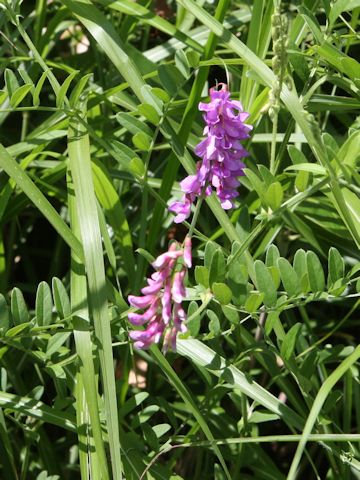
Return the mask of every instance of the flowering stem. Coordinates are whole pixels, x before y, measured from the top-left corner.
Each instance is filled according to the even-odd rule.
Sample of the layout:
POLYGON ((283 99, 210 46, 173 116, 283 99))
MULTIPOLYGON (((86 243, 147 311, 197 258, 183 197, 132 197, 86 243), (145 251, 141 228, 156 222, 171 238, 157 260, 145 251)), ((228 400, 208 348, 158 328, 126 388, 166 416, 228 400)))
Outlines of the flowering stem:
POLYGON ((277 166, 275 158, 276 154, 276 138, 278 126, 278 118, 280 107, 280 98, 283 84, 286 76, 287 60, 287 42, 288 36, 287 32, 288 28, 288 24, 287 17, 281 13, 281 1, 278 1, 273 15, 271 21, 272 27, 273 50, 274 54, 272 61, 273 71, 276 77, 271 93, 272 101, 273 122, 272 139, 270 161, 270 172, 275 175, 277 166))
POLYGON ((203 203, 203 195, 198 198, 195 209, 191 224, 190 225, 189 231, 187 236, 191 238, 193 234, 196 224, 200 211, 202 203, 203 203))
POLYGON ((275 110, 273 119, 272 138, 271 144, 270 165, 270 172, 275 175, 276 171, 275 159, 276 155, 276 140, 278 124, 278 112, 279 111, 275 110))

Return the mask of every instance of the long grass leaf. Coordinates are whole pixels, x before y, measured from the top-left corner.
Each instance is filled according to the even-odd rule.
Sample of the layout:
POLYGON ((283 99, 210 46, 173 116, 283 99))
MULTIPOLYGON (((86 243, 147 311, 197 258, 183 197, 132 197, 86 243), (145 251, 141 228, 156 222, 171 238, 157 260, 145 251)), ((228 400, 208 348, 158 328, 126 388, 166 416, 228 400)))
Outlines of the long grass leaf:
POLYGON ((115 29, 102 13, 88 0, 62 0, 62 3, 68 7, 72 12, 84 25, 109 57, 112 62, 122 75, 131 87, 137 96, 141 101, 146 103, 146 99, 143 95, 142 88, 144 85, 144 81, 133 60, 127 55, 125 47, 121 41, 115 29))
MULTIPOLYGON (((102 381, 104 392, 106 415, 113 474, 114 478, 121 479, 123 471, 120 454, 120 445, 116 390, 115 383, 110 322, 106 292, 106 283, 101 238, 91 166, 89 138, 82 122, 73 118, 69 125, 69 140, 68 144, 70 167, 75 194, 77 212, 84 252, 85 265, 88 282, 89 293, 91 300, 91 312, 94 323, 96 336, 98 340, 98 349, 101 367, 102 381)), ((86 112, 85 105, 81 105, 86 112)))
MULTIPOLYGON (((84 266, 74 252, 72 252, 70 278, 71 308, 76 314, 73 318, 75 344, 80 363, 77 379, 79 383, 77 387, 77 415, 79 440, 87 438, 88 453, 90 460, 90 465, 93 476, 98 478, 109 479, 107 463, 101 425, 98 398, 97 377, 95 373, 93 346, 90 330, 88 291, 84 266), (83 430, 87 425, 88 416, 90 429, 85 436, 83 430), (91 450, 95 447, 95 453, 91 450)), ((81 233, 74 188, 69 174, 68 179, 68 202, 72 229, 76 236, 80 237, 81 233)))
POLYGON ((53 407, 49 407, 40 401, 24 396, 20 396, 0 391, 0 406, 38 419, 46 423, 52 424, 73 432, 76 432, 76 425, 75 418, 67 413, 60 411, 53 407))
POLYGON ((44 195, 19 165, 11 156, 4 147, 0 143, 0 166, 16 183, 45 217, 64 240, 76 253, 81 258, 83 258, 83 254, 81 245, 77 238, 73 234, 70 229, 65 223, 57 212, 44 195))
POLYGON ((202 47, 190 36, 178 29, 171 23, 165 19, 155 14, 145 7, 139 4, 127 0, 115 1, 109 5, 107 0, 101 0, 102 3, 109 6, 109 8, 137 18, 142 22, 146 23, 161 31, 197 51, 202 52, 202 47))
POLYGON ((198 365, 204 367, 211 373, 222 378, 246 395, 254 400, 261 405, 267 408, 272 412, 278 414, 288 425, 300 429, 304 426, 304 421, 299 415, 254 381, 250 381, 245 374, 232 365, 227 363, 226 360, 200 341, 191 339, 182 340, 180 338, 177 342, 177 352, 189 358, 198 365))
POLYGON ((360 357, 360 346, 358 346, 351 355, 348 356, 329 376, 322 385, 313 403, 305 425, 303 430, 302 435, 293 459, 287 478, 287 480, 294 480, 297 476, 297 470, 308 439, 324 404, 329 395, 336 384, 347 371, 360 357))
MULTIPOLYGON (((75 398, 76 396, 76 414, 78 437, 81 448, 79 448, 79 461, 81 480, 90 480, 91 476, 91 469, 92 459, 90 456, 89 448, 90 438, 89 432, 90 426, 90 422, 88 409, 85 396, 85 392, 81 374, 79 371, 76 377, 75 398)), ((94 472, 94 478, 100 478, 100 475, 96 472, 94 472)))
POLYGON ((129 280, 131 286, 135 275, 135 262, 133 252, 133 247, 130 229, 121 201, 117 192, 108 173, 103 165, 97 162, 93 162, 92 167, 94 178, 95 191, 100 203, 104 209, 109 222, 113 230, 122 255, 122 258, 129 280))

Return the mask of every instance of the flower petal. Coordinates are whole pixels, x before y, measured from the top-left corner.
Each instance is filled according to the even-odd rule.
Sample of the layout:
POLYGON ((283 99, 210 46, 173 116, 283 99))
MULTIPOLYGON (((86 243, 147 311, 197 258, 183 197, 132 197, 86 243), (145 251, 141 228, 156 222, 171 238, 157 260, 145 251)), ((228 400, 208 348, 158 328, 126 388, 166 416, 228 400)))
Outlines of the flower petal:
POLYGON ((147 307, 154 301, 155 297, 152 295, 139 296, 129 295, 128 298, 128 302, 129 302, 131 306, 142 309, 147 307))

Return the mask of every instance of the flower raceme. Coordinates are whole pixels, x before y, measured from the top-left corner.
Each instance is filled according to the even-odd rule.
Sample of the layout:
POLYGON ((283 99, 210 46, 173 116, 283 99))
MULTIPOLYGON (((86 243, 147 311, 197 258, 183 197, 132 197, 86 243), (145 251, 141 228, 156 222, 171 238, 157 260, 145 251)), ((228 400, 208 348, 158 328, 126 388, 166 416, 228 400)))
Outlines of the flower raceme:
POLYGON ((184 281, 187 270, 192 265, 191 238, 186 236, 183 249, 176 242, 172 242, 167 252, 158 256, 152 264, 155 271, 147 281, 147 286, 141 289, 142 296, 129 295, 128 302, 134 307, 145 311, 141 313, 128 313, 128 319, 134 326, 147 325, 145 330, 135 330, 130 332, 130 338, 135 341, 135 347, 139 349, 149 348, 154 343, 158 343, 164 333, 163 347, 165 351, 169 348, 176 349, 176 337, 178 332, 186 332, 186 327, 184 323, 186 319, 186 313, 182 306, 182 302, 186 295, 184 281))
POLYGON ((210 195, 214 188, 224 210, 234 207, 233 199, 238 196, 237 188, 240 184, 236 177, 242 176, 245 165, 240 159, 249 154, 239 141, 249 138, 249 132, 253 127, 244 123, 250 114, 243 111, 241 103, 235 100, 230 100, 230 93, 226 84, 220 83, 218 88, 210 88, 210 103, 199 103, 199 110, 205 112, 203 116, 206 123, 203 134, 207 137, 196 146, 195 152, 202 160, 198 162, 196 174, 186 177, 180 184, 184 194, 181 200, 173 203, 169 206, 169 210, 177 214, 174 220, 176 224, 184 221, 190 214, 192 204, 197 197, 210 195))

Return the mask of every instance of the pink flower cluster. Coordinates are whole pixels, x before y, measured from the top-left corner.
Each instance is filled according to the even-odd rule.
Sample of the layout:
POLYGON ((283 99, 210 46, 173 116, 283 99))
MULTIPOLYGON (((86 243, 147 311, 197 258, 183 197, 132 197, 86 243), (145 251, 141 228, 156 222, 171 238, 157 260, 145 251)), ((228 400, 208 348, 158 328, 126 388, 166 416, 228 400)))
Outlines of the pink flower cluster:
POLYGON ((198 162, 196 174, 186 177, 180 184, 184 194, 181 201, 177 201, 170 205, 169 210, 177 214, 174 220, 176 224, 183 221, 190 215, 192 202, 201 195, 210 195, 214 188, 224 210, 234 207, 233 199, 238 196, 237 188, 240 184, 236 177, 244 175, 243 170, 245 165, 240 159, 248 155, 246 149, 241 145, 240 141, 248 138, 252 126, 242 123, 248 118, 249 114, 243 111, 241 103, 235 100, 230 100, 230 94, 226 84, 220 83, 218 87, 210 89, 210 103, 199 103, 199 110, 204 111, 204 119, 206 123, 204 131, 206 138, 197 145, 195 152, 202 160, 198 162))
POLYGON ((184 280, 187 270, 192 265, 191 242, 190 237, 185 237, 184 248, 180 248, 176 242, 172 242, 167 252, 162 254, 156 258, 152 265, 156 271, 147 280, 147 286, 141 290, 142 296, 129 295, 128 300, 133 307, 146 311, 142 313, 128 313, 129 322, 136 326, 147 324, 146 330, 130 331, 130 338, 135 341, 135 348, 144 349, 149 347, 154 343, 158 343, 161 337, 165 331, 163 349, 167 350, 170 346, 174 351, 176 347, 176 336, 178 332, 186 332, 186 327, 184 323, 186 319, 186 313, 182 306, 182 302, 186 295, 184 280))

